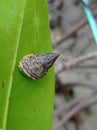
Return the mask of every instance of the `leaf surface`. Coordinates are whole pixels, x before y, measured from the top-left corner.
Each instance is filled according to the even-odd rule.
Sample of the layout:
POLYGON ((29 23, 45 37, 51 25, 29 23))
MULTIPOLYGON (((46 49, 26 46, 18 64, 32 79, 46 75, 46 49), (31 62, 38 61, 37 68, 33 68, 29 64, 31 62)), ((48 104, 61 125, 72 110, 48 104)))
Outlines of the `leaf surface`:
POLYGON ((28 78, 21 74, 21 73, 18 68, 18 64, 22 57, 28 54, 35 53, 41 53, 50 52, 52 51, 51 46, 51 42, 49 32, 48 14, 47 9, 46 1, 44 0, 13 0, 7 1, 9 0, 0 1, 0 50, 1 48, 0 55, 0 81, 1 85, 0 90, 0 129, 9 130, 49 130, 51 129, 52 117, 53 106, 54 88, 54 72, 53 68, 49 70, 48 74, 43 78, 40 80, 33 80, 28 78))

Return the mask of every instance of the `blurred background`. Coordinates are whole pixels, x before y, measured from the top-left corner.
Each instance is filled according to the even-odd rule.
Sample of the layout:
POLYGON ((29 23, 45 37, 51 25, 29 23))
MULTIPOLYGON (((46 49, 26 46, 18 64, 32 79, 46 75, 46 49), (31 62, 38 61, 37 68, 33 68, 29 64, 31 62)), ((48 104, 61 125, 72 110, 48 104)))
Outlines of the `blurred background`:
MULTIPOLYGON (((51 35, 52 44, 54 52, 58 52, 62 54, 61 55, 57 61, 55 65, 56 67, 55 73, 56 81, 56 85, 54 105, 53 123, 52 130, 97 130, 97 76, 97 46, 94 41, 92 33, 90 29, 84 12, 80 0, 48 0, 49 19, 50 23, 51 35), (85 59, 85 60, 72 67, 64 67, 66 63, 70 62, 69 63, 69 64, 73 62, 75 58, 79 60, 82 56, 87 58, 85 59), (88 58, 88 53, 92 57, 88 58)), ((97 21, 97 1, 95 0, 90 0, 89 7, 91 10, 94 16, 96 21, 97 21)))

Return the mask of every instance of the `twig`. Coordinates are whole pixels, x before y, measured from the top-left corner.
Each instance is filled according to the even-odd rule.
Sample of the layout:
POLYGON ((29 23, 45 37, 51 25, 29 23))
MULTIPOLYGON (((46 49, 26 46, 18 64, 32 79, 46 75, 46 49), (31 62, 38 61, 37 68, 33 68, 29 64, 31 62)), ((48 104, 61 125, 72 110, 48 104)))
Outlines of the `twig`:
POLYGON ((61 115, 59 114, 64 111, 71 110, 69 109, 73 107, 80 101, 81 101, 82 98, 78 98, 80 99, 73 99, 68 102, 64 105, 62 105, 57 109, 55 110, 54 115, 55 116, 61 115))
POLYGON ((76 66, 74 68, 76 67, 76 69, 97 69, 97 67, 96 63, 94 64, 89 64, 76 66))
MULTIPOLYGON (((79 30, 87 24, 87 19, 85 19, 82 21, 77 25, 71 29, 67 32, 66 33, 63 38, 58 41, 52 45, 54 46, 52 47, 56 48, 58 44, 60 44, 65 40, 72 36, 73 35, 79 30)), ((93 12, 95 18, 97 15, 97 10, 95 10, 93 12)))
POLYGON ((70 119, 78 113, 84 108, 86 107, 86 104, 91 98, 92 97, 96 94, 97 94, 97 88, 96 90, 92 92, 88 95, 75 106, 63 119, 58 123, 56 124, 58 125, 54 126, 53 130, 57 130, 60 126, 64 124, 70 119))
MULTIPOLYGON (((60 106, 59 108, 55 110, 54 115, 55 116, 61 115, 59 114, 62 113, 64 111, 70 110, 72 108, 76 105, 79 103, 77 102, 79 102, 83 99, 85 98, 81 98, 79 99, 74 99, 68 102, 64 105, 60 106)), ((91 101, 93 102, 89 102, 85 107, 85 109, 90 107, 94 105, 97 105, 97 101, 91 101)))
POLYGON ((94 88, 94 90, 97 89, 97 86, 87 82, 81 81, 83 82, 77 81, 71 81, 63 83, 64 85, 64 86, 69 87, 73 88, 71 87, 76 87, 80 86, 86 88, 87 87, 93 90, 94 88))
MULTIPOLYGON (((91 89, 91 90, 95 89, 93 90, 97 89, 97 86, 86 82, 73 81, 69 81, 64 83, 63 82, 64 86, 69 87, 76 87, 80 86, 83 87, 87 87, 91 89)), ((79 98, 81 99, 73 99, 67 103, 66 102, 65 106, 63 105, 58 108, 58 110, 55 110, 54 115, 55 116, 59 115, 60 113, 61 112, 67 110, 68 110, 73 107, 80 101, 84 98, 79 98)), ((88 104, 88 106, 89 106, 89 105, 88 104)))
POLYGON ((97 75, 97 70, 95 69, 86 69, 76 68, 72 68, 68 70, 64 70, 63 72, 67 73, 71 73, 71 74, 75 73, 86 74, 90 74, 97 75))
POLYGON ((60 65, 57 65, 57 73, 61 73, 63 70, 67 70, 73 67, 78 65, 83 62, 87 60, 92 59, 96 57, 97 57, 97 52, 92 52, 88 54, 83 56, 79 56, 79 57, 72 60, 66 62, 62 65, 58 64, 60 65))

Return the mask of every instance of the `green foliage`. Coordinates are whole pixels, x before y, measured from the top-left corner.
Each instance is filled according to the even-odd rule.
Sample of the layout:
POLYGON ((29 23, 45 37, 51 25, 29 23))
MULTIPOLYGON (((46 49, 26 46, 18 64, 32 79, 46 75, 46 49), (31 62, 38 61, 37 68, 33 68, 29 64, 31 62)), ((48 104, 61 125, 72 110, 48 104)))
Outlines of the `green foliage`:
POLYGON ((0 85, 0 130, 2 129, 7 130, 49 130, 51 129, 52 117, 53 108, 54 86, 54 73, 53 68, 49 70, 48 74, 42 79, 40 80, 33 80, 28 78, 21 74, 21 73, 18 68, 18 64, 22 57, 28 54, 33 53, 50 52, 52 51, 50 38, 49 31, 48 14, 47 9, 46 0, 2 0, 4 1, 0 1, 0 85))

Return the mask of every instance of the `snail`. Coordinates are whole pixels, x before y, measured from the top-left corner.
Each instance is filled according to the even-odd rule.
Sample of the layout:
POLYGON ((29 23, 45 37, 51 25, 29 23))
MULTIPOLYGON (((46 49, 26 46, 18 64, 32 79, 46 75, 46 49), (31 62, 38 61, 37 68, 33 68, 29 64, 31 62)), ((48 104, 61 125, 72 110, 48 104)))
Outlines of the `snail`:
POLYGON ((32 79, 37 80, 45 76, 48 71, 50 68, 54 63, 59 56, 61 54, 57 53, 45 53, 43 54, 39 54, 33 55, 35 54, 29 54, 23 57, 23 58, 19 63, 19 68, 22 73, 32 79))

